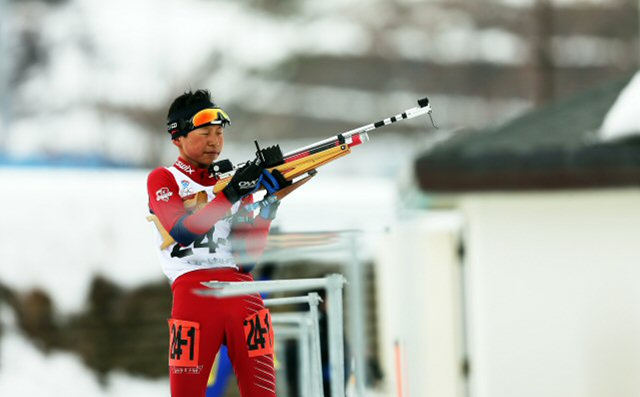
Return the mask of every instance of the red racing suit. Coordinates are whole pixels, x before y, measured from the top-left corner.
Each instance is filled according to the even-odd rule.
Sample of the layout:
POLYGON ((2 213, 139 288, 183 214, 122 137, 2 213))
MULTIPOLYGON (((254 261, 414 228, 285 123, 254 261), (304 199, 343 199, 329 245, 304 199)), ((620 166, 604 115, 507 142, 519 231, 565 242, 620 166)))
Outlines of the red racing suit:
POLYGON ((156 230, 158 252, 163 271, 172 282, 173 304, 170 321, 169 373, 172 397, 204 397, 208 379, 214 359, 222 343, 226 343, 242 396, 275 396, 275 374, 273 356, 273 333, 268 312, 258 294, 226 298, 203 297, 194 294, 192 290, 202 288, 202 281, 253 281, 252 275, 241 270, 236 262, 237 251, 256 259, 262 253, 270 225, 270 220, 238 213, 241 207, 253 201, 251 196, 233 205, 223 193, 213 194, 213 187, 218 180, 205 169, 197 168, 180 157, 173 166, 154 169, 148 178, 149 209, 176 242, 162 249, 163 236, 160 230, 156 230), (187 210, 183 202, 193 199, 199 192, 206 192, 207 204, 201 209, 187 210), (231 214, 248 216, 250 222, 235 224, 227 217, 231 214))

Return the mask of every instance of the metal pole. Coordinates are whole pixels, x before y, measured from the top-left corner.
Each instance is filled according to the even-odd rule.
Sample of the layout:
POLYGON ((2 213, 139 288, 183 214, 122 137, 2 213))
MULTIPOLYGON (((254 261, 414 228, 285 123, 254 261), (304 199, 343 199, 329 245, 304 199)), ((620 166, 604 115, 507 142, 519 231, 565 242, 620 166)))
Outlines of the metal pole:
POLYGON ((318 294, 314 292, 309 294, 310 302, 309 301, 310 308, 311 334, 312 343, 313 363, 312 372, 313 370, 313 379, 315 384, 314 388, 317 392, 319 397, 325 396, 324 395, 322 367, 321 344, 319 330, 319 323, 318 306, 321 299, 318 294))
MULTIPOLYGON (((326 288, 330 285, 329 276, 327 278, 279 280, 265 281, 237 282, 223 282, 217 281, 201 282, 202 285, 209 288, 204 290, 200 289, 193 291, 197 294, 219 297, 227 297, 261 292, 265 293, 276 292, 291 292, 305 290, 311 290, 321 288, 326 288)), ((338 275, 343 281, 344 277, 338 275)))
POLYGON ((286 325, 284 326, 281 325, 277 327, 277 331, 278 331, 275 335, 276 339, 284 339, 282 340, 291 339, 297 339, 299 335, 299 327, 295 326, 288 326, 286 325))
POLYGON ((201 284, 210 289, 195 289, 194 293, 204 296, 227 297, 262 292, 288 292, 324 288, 327 294, 327 307, 328 321, 331 397, 344 397, 345 393, 344 374, 344 343, 342 307, 343 303, 342 290, 346 280, 342 275, 333 274, 319 279, 303 279, 245 282, 222 282, 216 281, 202 282, 201 284))
POLYGON ((344 349, 343 316, 342 309, 343 305, 342 288, 344 281, 344 277, 335 274, 328 276, 327 298, 328 328, 330 350, 329 350, 331 397, 344 397, 345 393, 344 372, 344 349))
MULTIPOLYGON (((275 298, 265 299, 264 302, 265 306, 269 307, 274 306, 293 304, 308 303, 306 304, 312 305, 311 301, 312 301, 311 295, 317 295, 317 293, 311 293, 306 296, 291 297, 275 298)), ((315 305, 317 306, 317 302, 315 305)))
POLYGON ((314 292, 305 296, 295 297, 273 298, 264 300, 265 306, 269 307, 273 306, 300 303, 308 303, 310 311, 309 314, 311 323, 309 332, 310 336, 311 354, 311 380, 312 388, 316 395, 320 397, 324 396, 324 387, 323 385, 321 345, 319 330, 319 325, 318 304, 323 301, 318 294, 314 292))
MULTIPOLYGON (((321 368, 321 363, 316 355, 316 348, 319 352, 319 340, 315 341, 314 333, 318 328, 318 324, 313 322, 311 313, 277 313, 272 316, 272 321, 274 325, 287 324, 293 324, 297 325, 299 329, 298 346, 298 355, 302 368, 300 379, 298 392, 303 396, 308 396, 323 397, 322 387, 317 385, 322 383, 322 373, 317 371, 317 368, 321 368)), ((276 332, 280 332, 279 326, 276 332)))
MULTIPOLYGON (((281 325, 276 328, 274 324, 275 332, 275 337, 280 341, 288 339, 294 339, 298 345, 301 343, 300 337, 301 335, 301 330, 299 326, 291 326, 287 325, 283 326, 281 325)), ((287 382, 282 382, 282 388, 278 389, 278 394, 283 393, 288 396, 292 393, 289 391, 287 382)), ((286 370, 286 366, 282 366, 280 370, 281 372, 284 371, 284 375, 287 376, 286 370)), ((300 386, 301 382, 299 381, 297 393, 301 395, 302 391, 300 386)), ((280 348, 281 344, 279 343, 275 345, 280 348)), ((300 359, 300 353, 298 350, 298 359, 300 359)), ((279 384, 278 379, 277 377, 276 383, 279 384)), ((278 354, 282 350, 278 349, 278 354)))
POLYGON ((287 324, 291 325, 292 324, 298 326, 304 326, 306 323, 306 321, 309 317, 309 313, 299 312, 293 312, 289 313, 275 313, 271 316, 273 324, 287 324))
POLYGON ((362 267, 358 253, 358 248, 359 240, 356 234, 352 233, 350 237, 351 243, 351 263, 348 267, 349 271, 349 282, 350 286, 349 290, 350 326, 350 338, 353 348, 356 394, 361 397, 365 395, 365 353, 367 342, 367 337, 364 325, 365 321, 364 305, 362 281, 363 276, 362 267))
POLYGON ((302 379, 301 377, 304 392, 303 396, 314 396, 313 392, 311 379, 312 375, 311 370, 311 361, 309 331, 310 331, 308 317, 305 318, 300 328, 300 339, 299 348, 302 365, 302 379))

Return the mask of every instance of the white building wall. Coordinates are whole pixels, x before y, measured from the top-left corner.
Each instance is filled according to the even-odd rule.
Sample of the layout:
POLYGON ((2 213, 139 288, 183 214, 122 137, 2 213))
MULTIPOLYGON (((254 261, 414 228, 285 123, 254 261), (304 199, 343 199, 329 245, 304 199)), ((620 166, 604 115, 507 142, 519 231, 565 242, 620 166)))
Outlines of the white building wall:
POLYGON ((490 194, 465 196, 460 203, 466 219, 467 271, 472 368, 471 396, 476 397, 562 397, 639 396, 640 390, 640 189, 592 192, 573 192, 529 194, 490 194))
POLYGON ((460 216, 455 213, 423 213, 412 216, 411 220, 399 224, 382 238, 376 260, 381 362, 385 376, 385 396, 420 397, 457 397, 462 395, 460 326, 459 264, 456 252, 460 229, 460 216))

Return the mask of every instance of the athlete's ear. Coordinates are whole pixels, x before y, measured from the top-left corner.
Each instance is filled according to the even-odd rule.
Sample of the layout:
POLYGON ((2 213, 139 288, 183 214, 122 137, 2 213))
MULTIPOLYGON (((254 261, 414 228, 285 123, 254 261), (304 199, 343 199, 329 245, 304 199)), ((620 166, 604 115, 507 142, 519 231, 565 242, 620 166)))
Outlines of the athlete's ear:
POLYGON ((182 148, 181 141, 182 137, 178 137, 180 138, 173 139, 172 142, 176 147, 181 148, 182 148))

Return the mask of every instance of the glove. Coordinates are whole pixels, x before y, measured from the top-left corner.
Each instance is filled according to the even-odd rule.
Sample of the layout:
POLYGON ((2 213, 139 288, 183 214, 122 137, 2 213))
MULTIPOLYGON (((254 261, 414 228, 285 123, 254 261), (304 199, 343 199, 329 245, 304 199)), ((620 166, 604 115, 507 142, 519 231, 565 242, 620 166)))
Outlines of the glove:
POLYGON ((270 171, 265 169, 262 173, 262 186, 267 190, 267 194, 269 195, 273 194, 282 188, 291 185, 292 182, 286 180, 281 172, 277 170, 270 171))
POLYGON ((256 159, 247 163, 237 170, 227 185, 222 191, 231 203, 235 203, 244 197, 257 191, 260 186, 263 177, 262 173, 264 169, 260 160, 256 159))
POLYGON ((259 214, 260 217, 267 220, 274 220, 281 202, 278 200, 271 204, 261 208, 259 214))

